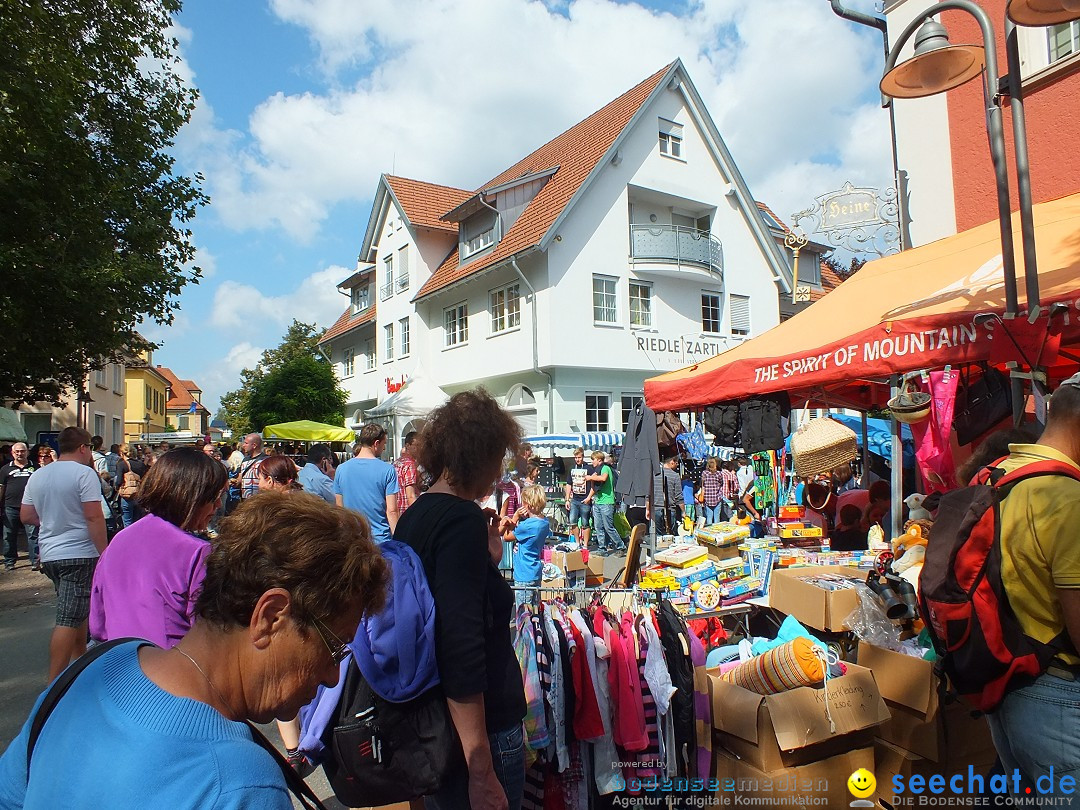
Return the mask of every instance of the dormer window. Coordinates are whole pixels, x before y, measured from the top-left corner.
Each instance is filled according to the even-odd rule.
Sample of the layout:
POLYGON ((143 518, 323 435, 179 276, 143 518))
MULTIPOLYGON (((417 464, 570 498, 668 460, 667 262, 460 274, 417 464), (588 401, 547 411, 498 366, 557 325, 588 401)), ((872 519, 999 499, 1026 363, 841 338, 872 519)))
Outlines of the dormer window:
POLYGON ((461 255, 463 259, 471 256, 493 245, 496 240, 497 216, 494 211, 485 210, 477 213, 461 223, 460 229, 461 255))
POLYGON ((662 155, 682 160, 683 125, 661 118, 658 122, 659 136, 659 150, 662 155))
POLYGON ((369 286, 365 284, 364 285, 353 287, 350 292, 351 305, 353 314, 358 314, 369 307, 369 286))

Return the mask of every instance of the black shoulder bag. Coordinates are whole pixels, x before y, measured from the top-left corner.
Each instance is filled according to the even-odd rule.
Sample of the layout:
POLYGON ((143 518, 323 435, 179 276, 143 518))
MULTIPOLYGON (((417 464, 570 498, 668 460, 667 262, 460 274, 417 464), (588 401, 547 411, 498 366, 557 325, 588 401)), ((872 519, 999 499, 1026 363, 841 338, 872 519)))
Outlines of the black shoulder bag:
MULTIPOLYGON (((120 638, 96 645, 65 669, 53 684, 44 698, 32 722, 27 741, 27 781, 29 781, 32 755, 38 739, 49 716, 77 678, 90 664, 107 652, 121 644, 141 640, 132 638, 120 638)), ((302 780, 276 748, 253 724, 245 721, 252 735, 253 741, 269 753, 278 765, 290 790, 307 810, 327 810, 309 786, 302 780)))

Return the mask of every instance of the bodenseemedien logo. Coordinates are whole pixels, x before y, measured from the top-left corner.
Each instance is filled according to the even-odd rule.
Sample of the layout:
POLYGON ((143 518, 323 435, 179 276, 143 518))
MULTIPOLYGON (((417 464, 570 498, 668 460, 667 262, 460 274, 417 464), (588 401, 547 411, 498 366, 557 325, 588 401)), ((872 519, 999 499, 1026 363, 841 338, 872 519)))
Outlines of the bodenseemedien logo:
POLYGON ((855 808, 874 807, 874 803, 868 798, 875 793, 877 784, 874 774, 865 768, 860 768, 851 774, 847 781, 848 791, 856 798, 848 805, 855 808))

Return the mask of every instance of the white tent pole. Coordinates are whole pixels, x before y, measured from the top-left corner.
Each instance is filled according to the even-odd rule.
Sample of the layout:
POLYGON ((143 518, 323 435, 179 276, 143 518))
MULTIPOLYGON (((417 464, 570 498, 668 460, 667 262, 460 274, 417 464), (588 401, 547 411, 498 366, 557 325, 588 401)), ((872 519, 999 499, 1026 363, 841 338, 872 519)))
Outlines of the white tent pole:
MULTIPOLYGON (((903 459, 902 452, 901 427, 895 416, 891 414, 890 418, 891 432, 891 506, 892 538, 898 538, 902 530, 903 502, 903 459)), ((890 398, 898 396, 900 389, 900 375, 892 375, 890 382, 891 391, 890 398)))

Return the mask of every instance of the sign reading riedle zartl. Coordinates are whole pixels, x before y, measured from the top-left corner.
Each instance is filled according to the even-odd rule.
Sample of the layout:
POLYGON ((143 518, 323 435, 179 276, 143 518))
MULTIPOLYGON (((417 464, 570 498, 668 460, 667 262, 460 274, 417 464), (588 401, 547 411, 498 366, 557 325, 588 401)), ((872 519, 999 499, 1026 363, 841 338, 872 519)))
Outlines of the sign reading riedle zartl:
POLYGON ((840 190, 824 194, 817 198, 820 208, 820 223, 818 230, 824 232, 864 225, 878 224, 883 221, 878 212, 877 190, 872 188, 856 188, 848 181, 840 190))

